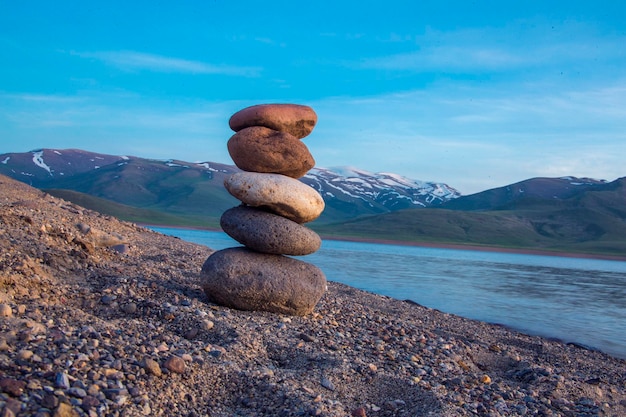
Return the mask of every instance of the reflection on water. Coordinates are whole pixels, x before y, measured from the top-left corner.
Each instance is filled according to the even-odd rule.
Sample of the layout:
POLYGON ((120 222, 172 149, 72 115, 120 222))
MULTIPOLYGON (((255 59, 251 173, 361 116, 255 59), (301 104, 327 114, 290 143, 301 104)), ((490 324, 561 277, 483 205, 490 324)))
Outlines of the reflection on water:
MULTIPOLYGON (((470 318, 506 325, 529 333, 561 339, 597 348, 626 359, 626 262, 518 254, 336 241, 324 241, 321 249, 315 254, 300 258, 320 267, 329 279, 369 291, 401 299, 409 299, 426 306, 470 318)), ((155 230, 218 249, 240 245, 223 233, 177 229, 154 228, 155 230)))

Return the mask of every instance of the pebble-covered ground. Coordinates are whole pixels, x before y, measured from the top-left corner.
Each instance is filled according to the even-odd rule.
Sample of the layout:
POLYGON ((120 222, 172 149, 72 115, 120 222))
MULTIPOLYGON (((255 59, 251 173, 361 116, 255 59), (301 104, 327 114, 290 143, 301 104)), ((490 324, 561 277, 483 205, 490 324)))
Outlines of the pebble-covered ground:
POLYGON ((81 208, 4 177, 0 179, 0 416, 481 416, 626 416, 626 361, 598 352, 522 334, 494 325, 465 319, 406 302, 372 294, 332 282, 313 314, 301 318, 264 313, 237 311, 208 303, 200 287, 200 269, 210 250, 81 208))

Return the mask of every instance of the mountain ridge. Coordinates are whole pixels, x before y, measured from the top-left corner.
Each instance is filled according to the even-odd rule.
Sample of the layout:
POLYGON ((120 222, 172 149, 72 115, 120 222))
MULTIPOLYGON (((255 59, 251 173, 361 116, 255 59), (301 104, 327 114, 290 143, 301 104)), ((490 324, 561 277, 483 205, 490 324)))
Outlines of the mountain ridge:
MULTIPOLYGON (((348 238, 388 239, 392 235, 394 240, 409 243, 438 243, 544 251, 617 256, 623 259, 626 255, 626 176, 611 182, 600 182, 579 188, 574 192, 569 188, 561 192, 565 197, 545 197, 535 196, 513 199, 502 205, 500 200, 493 203, 493 195, 507 190, 491 191, 462 197, 434 208, 410 209, 321 226, 317 229, 321 233, 330 233, 348 238)), ((521 182, 526 185, 545 181, 540 178, 521 182)))
POLYGON ((494 210, 511 208, 515 202, 534 198, 545 199, 565 199, 573 196, 587 189, 609 183, 605 180, 566 176, 553 178, 545 177, 535 177, 507 185, 464 196, 456 200, 443 203, 440 207, 456 210, 494 210))
MULTIPOLYGON (((223 188, 223 181, 226 176, 240 170, 234 166, 212 162, 188 162, 171 159, 159 160, 130 156, 112 156, 74 149, 41 149, 28 152, 0 155, 0 173, 22 181, 41 189, 59 188, 72 190, 136 207, 164 211, 176 214, 187 213, 218 218, 224 210, 240 203, 223 188)), ((445 184, 413 180, 396 174, 382 173, 370 173, 364 170, 345 169, 343 175, 324 168, 313 168, 300 180, 316 189, 324 198, 327 207, 318 222, 330 222, 413 207, 430 207, 460 196, 459 192, 445 184)))
MULTIPOLYGON (((376 239, 408 243, 436 243, 622 256, 626 256, 626 177, 610 182, 585 178, 566 177, 554 178, 533 178, 509 185, 465 196, 446 184, 413 180, 391 173, 373 173, 353 167, 345 167, 334 170, 322 168, 313 169, 300 180, 318 190, 327 204, 321 218, 307 225, 325 237, 356 239, 376 239)), ((211 228, 218 228, 220 215, 227 209, 241 203, 224 190, 223 179, 238 170, 235 166, 209 162, 189 162, 174 160, 158 160, 129 156, 111 156, 79 150, 59 150, 43 149, 25 153, 0 155, 0 172, 92 209, 139 223, 211 228)))

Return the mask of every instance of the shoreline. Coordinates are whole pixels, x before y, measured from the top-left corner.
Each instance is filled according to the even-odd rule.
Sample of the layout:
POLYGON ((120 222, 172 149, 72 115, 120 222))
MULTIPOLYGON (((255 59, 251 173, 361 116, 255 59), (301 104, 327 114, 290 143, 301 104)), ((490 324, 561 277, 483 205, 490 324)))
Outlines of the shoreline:
MULTIPOLYGON (((557 256, 566 258, 626 261, 626 258, 607 257, 590 254, 582 254, 562 252, 546 252, 539 250, 529 250, 456 244, 416 242, 397 241, 389 239, 379 239, 344 237, 329 236, 322 236, 323 240, 378 244, 432 248, 437 248, 455 250, 466 250, 499 253, 507 253, 525 255, 550 256, 557 256)), ((448 312, 441 309, 441 313, 457 315, 470 320, 476 320, 491 325, 502 327, 514 332, 518 332, 535 337, 539 337, 591 351, 602 352, 621 359, 626 360, 626 353, 609 352, 592 343, 586 343, 548 333, 543 333, 505 323, 494 321, 488 321, 448 312)), ((148 227, 158 227, 164 229, 172 229, 206 231, 224 233, 221 229, 204 227, 192 227, 164 226, 142 225, 148 227)), ((396 297, 373 292, 371 293, 392 298, 396 300, 413 304, 426 308, 433 308, 410 298, 396 297)))
POLYGON ((555 256, 561 257, 620 261, 626 261, 626 256, 604 254, 586 253, 558 251, 535 249, 512 248, 493 246, 485 246, 477 245, 448 243, 426 242, 403 241, 388 239, 364 238, 350 237, 328 236, 322 236, 322 239, 340 241, 346 241, 364 243, 387 244, 391 245, 406 246, 460 250, 465 250, 489 252, 508 253, 526 255, 555 256))
MULTIPOLYGON (((505 247, 476 245, 455 243, 431 242, 422 242, 386 239, 345 236, 327 235, 319 235, 324 240, 343 241, 350 242, 380 244, 445 249, 477 251, 526 255, 551 256, 571 258, 605 260, 622 262, 626 262, 626 255, 622 256, 617 255, 590 253, 571 252, 524 248, 509 248, 505 247)), ((159 227, 163 228, 223 232, 220 228, 188 226, 164 225, 158 225, 138 223, 139 226, 146 227, 159 227)))

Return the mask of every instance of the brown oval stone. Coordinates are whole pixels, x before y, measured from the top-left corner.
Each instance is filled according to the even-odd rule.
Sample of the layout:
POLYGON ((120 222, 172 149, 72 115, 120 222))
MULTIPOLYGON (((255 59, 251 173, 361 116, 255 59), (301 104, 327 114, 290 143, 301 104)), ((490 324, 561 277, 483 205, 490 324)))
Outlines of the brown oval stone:
POLYGON ((201 271, 202 279, 201 285, 210 301, 229 307, 244 310, 267 311, 276 313, 304 316, 312 311, 326 289, 326 277, 320 269, 309 263, 285 256, 264 254, 242 247, 224 249, 213 253, 204 263, 201 271))
POLYGON ((168 358, 164 364, 164 367, 170 371, 176 373, 180 374, 184 373, 185 369, 185 364, 184 360, 180 357, 176 356, 171 356, 173 357, 168 358))
POLYGON ((315 160, 304 143, 288 133, 281 132, 264 127, 255 126, 242 129, 230 138, 227 145, 230 156, 238 167, 245 171, 282 174, 294 178, 300 178, 315 165, 315 160))
POLYGON ((264 104, 252 106, 241 110, 231 116, 229 121, 229 125, 233 131, 237 132, 245 128, 255 126, 263 126, 275 130, 288 133, 299 139, 305 137, 311 133, 317 121, 317 116, 313 109, 307 106, 294 104, 264 104))
POLYGON ((146 358, 143 362, 143 366, 146 371, 147 372, 158 377, 162 376, 162 371, 160 366, 159 363, 154 360, 150 358, 146 358))
POLYGON ((321 240, 318 234, 304 226, 283 217, 255 208, 243 206, 238 206, 225 211, 221 217, 220 224, 224 232, 240 243, 249 248, 262 253, 301 256, 313 253, 321 247, 321 240))

